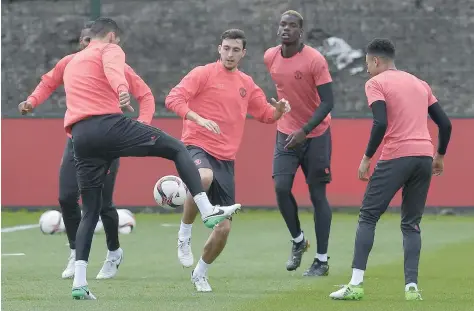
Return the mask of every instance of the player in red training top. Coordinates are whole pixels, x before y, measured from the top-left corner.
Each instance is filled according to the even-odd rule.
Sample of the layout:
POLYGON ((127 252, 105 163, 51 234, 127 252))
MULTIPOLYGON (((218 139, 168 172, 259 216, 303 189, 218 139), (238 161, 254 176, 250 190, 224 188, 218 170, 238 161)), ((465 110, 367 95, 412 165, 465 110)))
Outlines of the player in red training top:
POLYGON ((436 99, 427 83, 406 72, 396 69, 394 62, 395 50, 393 43, 386 39, 375 39, 368 45, 366 58, 367 70, 371 77, 365 85, 368 104, 372 111, 374 120, 369 142, 358 171, 359 179, 365 181, 369 180, 360 211, 352 265, 353 273, 349 284, 330 294, 331 299, 356 300, 363 298, 363 278, 369 255, 373 245, 376 224, 397 192, 403 187, 403 196, 401 208, 401 229, 403 236, 405 283, 405 300, 422 300, 418 287, 418 270, 421 247, 420 224, 425 206, 432 175, 441 175, 444 167, 444 158, 451 134, 451 123, 436 99), (439 129, 439 141, 437 151, 433 159, 433 147, 428 127, 428 113, 439 129), (371 160, 382 141, 384 142, 381 156, 370 179, 367 177, 371 160))
MULTIPOLYGON (((81 211, 79 205, 79 188, 77 182, 72 139, 68 136, 61 163, 59 173, 59 202, 71 251, 66 268, 62 274, 62 278, 70 278, 74 276, 76 252, 76 234, 81 218, 81 211)), ((100 215, 105 231, 108 251, 106 259, 102 268, 97 275, 96 279, 106 279, 114 277, 121 262, 123 251, 120 247, 118 232, 119 221, 117 212, 113 204, 113 195, 115 182, 119 166, 119 159, 114 159, 111 164, 105 180, 102 196, 102 206, 100 215)), ((75 54, 71 54, 61 59, 51 71, 44 75, 36 88, 26 101, 20 103, 19 108, 22 113, 30 112, 36 107, 44 102, 63 82, 63 74, 66 67, 75 54)), ((149 87, 134 71, 130 66, 125 65, 125 76, 130 88, 130 92, 138 101, 140 106, 139 121, 147 124, 151 123, 155 109, 155 103, 153 95, 149 87)), ((90 40, 89 33, 92 22, 88 22, 81 33, 79 42, 81 50, 87 47, 90 40)))
POLYGON ((327 253, 332 214, 326 195, 326 186, 331 180, 331 170, 330 165, 331 155, 330 112, 333 107, 332 79, 325 58, 316 50, 302 43, 303 27, 303 17, 297 11, 288 11, 282 14, 278 29, 281 45, 269 49, 265 52, 264 61, 275 84, 279 98, 286 98, 292 105, 292 111, 281 118, 278 123, 273 163, 273 178, 278 206, 293 239, 291 254, 286 266, 287 271, 294 271, 300 266, 303 253, 307 250, 309 244, 302 231, 299 220, 297 203, 291 191, 295 175, 300 166, 304 172, 314 210, 314 219, 317 244, 316 256, 311 266, 304 272, 304 276, 328 276, 329 269, 327 253))
MULTIPOLYGON (((199 170, 203 186, 208 192, 211 203, 222 205, 235 204, 234 160, 242 138, 247 113, 264 123, 275 123, 289 108, 288 103, 284 98, 278 102, 272 99, 274 106, 268 104, 265 94, 254 82, 251 77, 238 70, 238 64, 246 52, 246 39, 243 31, 236 29, 224 31, 221 37, 221 43, 218 48, 220 59, 216 62, 195 68, 170 92, 166 99, 166 106, 184 119, 182 139, 199 170)), ((207 279, 207 269, 224 249, 231 225, 230 220, 226 220, 215 227, 204 248, 203 254, 192 274, 192 281, 198 291, 212 291, 207 279)), ((185 204, 184 211, 178 236, 178 258, 184 267, 193 266, 194 260, 191 248, 191 228, 197 214, 196 206, 188 199, 185 204)))
POLYGON ((129 93, 130 87, 125 75, 125 52, 118 46, 121 32, 115 21, 107 18, 99 18, 92 25, 90 29, 91 40, 86 48, 75 54, 64 70, 63 79, 66 96, 67 109, 64 122, 65 131, 72 136, 77 177, 83 204, 83 214, 76 235, 76 259, 72 295, 73 299, 97 299, 89 290, 86 276, 88 260, 94 231, 99 217, 102 199, 102 190, 107 173, 113 160, 122 157, 162 157, 173 161, 181 178, 188 188, 200 210, 203 222, 208 227, 212 228, 235 213, 240 208, 240 204, 216 207, 211 204, 202 186, 199 173, 183 143, 158 129, 123 115, 122 108, 131 110, 129 93))

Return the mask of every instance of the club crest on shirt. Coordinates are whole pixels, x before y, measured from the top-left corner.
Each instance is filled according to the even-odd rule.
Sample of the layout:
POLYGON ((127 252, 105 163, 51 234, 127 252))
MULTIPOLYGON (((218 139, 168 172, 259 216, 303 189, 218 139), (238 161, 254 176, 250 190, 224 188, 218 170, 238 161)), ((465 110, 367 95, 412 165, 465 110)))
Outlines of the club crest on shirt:
POLYGON ((244 98, 246 96, 247 92, 245 88, 241 87, 239 90, 241 97, 244 98))
POLYGON ((194 163, 197 165, 200 165, 201 164, 201 160, 200 159, 196 159, 195 161, 194 159, 194 163))
POLYGON ((295 79, 299 80, 302 79, 303 75, 300 71, 296 71, 294 75, 295 79))

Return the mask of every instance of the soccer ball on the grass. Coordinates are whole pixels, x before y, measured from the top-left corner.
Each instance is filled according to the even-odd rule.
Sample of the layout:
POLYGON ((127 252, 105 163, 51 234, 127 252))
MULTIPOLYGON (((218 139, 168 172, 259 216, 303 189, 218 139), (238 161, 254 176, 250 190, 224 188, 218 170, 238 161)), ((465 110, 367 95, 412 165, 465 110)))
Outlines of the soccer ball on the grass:
POLYGON ((41 230, 44 234, 53 234, 58 233, 63 231, 64 225, 62 218, 62 214, 58 211, 54 210, 48 210, 42 214, 39 220, 40 231, 41 230))
POLYGON ((183 181, 179 177, 171 175, 162 177, 158 180, 154 187, 154 192, 153 190, 155 200, 158 205, 166 209, 174 210, 175 209, 182 206, 184 204, 187 194, 187 188, 183 181))
POLYGON ((117 209, 117 211, 119 218, 119 227, 118 229, 119 233, 124 234, 130 234, 136 226, 136 222, 135 217, 131 211, 127 209, 117 209))

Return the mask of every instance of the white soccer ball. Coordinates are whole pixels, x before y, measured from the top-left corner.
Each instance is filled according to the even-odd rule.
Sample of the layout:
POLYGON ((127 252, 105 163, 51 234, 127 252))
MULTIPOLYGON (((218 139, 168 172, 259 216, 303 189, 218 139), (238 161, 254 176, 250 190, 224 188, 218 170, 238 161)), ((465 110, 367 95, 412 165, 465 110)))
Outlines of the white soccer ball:
POLYGON ((41 215, 39 221, 40 230, 45 234, 54 234, 60 232, 61 232, 61 230, 62 216, 60 212, 55 210, 48 210, 41 215))
POLYGON ((183 181, 179 177, 171 175, 162 177, 158 180, 154 187, 154 192, 153 190, 155 200, 158 205, 166 209, 173 210, 184 205, 187 195, 187 188, 183 181))
POLYGON ((126 209, 117 209, 117 212, 119 216, 119 227, 118 229, 119 233, 124 234, 130 234, 136 226, 136 220, 134 215, 130 210, 126 209))

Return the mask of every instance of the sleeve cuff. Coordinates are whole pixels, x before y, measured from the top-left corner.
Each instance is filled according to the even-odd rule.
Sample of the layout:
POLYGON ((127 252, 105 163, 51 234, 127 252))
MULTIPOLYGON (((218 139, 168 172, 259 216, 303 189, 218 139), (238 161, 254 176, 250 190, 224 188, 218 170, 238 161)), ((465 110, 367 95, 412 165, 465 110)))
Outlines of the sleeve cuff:
POLYGON ((185 119, 187 114, 192 110, 187 106, 182 109, 181 109, 176 113, 183 119, 185 119))
POLYGON ((31 106, 36 107, 38 104, 38 102, 36 98, 32 96, 30 96, 27 98, 27 102, 28 101, 33 105, 31 106))

